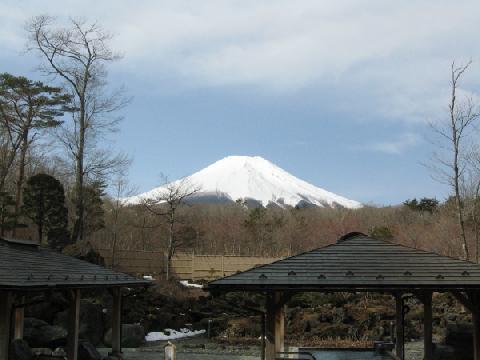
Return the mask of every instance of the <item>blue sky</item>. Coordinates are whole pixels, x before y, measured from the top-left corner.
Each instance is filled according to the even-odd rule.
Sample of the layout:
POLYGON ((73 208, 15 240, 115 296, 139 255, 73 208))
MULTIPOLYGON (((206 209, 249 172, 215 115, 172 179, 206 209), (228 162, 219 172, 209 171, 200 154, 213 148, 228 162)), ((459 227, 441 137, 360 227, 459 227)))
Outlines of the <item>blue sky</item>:
POLYGON ((134 156, 129 179, 142 192, 159 184, 161 172, 172 179, 187 175, 229 155, 260 155, 295 175, 318 186, 365 203, 396 204, 408 198, 428 196, 443 199, 449 191, 445 186, 433 181, 426 166, 432 153, 430 123, 445 119, 449 89, 449 70, 452 60, 462 62, 472 59, 473 64, 461 85, 463 94, 476 96, 480 88, 479 1, 407 0, 399 2, 374 1, 266 0, 139 1, 108 0, 63 1, 1 0, 0 5, 0 70, 39 78, 34 68, 37 60, 33 55, 21 53, 25 43, 24 22, 31 16, 45 13, 65 18, 69 16, 83 16, 99 22, 115 35, 111 46, 125 55, 109 69, 112 86, 124 84, 134 99, 123 112, 125 119, 111 145, 134 156))

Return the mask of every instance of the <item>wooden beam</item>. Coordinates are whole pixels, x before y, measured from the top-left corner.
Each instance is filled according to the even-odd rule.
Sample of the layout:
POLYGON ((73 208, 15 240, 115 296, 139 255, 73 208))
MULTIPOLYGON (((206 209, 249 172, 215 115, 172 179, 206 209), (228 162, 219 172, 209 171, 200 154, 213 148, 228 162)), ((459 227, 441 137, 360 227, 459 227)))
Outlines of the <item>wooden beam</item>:
POLYGON ((473 312, 472 313, 473 335, 473 341, 474 355, 473 359, 476 360, 480 360, 480 311, 478 310, 473 312))
POLYGON ((282 352, 284 348, 284 301, 283 292, 275 292, 267 293, 266 310, 266 333, 265 356, 265 360, 275 360, 278 352, 282 352))
POLYGON ((285 327, 284 323, 285 315, 283 299, 278 299, 276 312, 275 315, 275 353, 284 352, 285 327))
POLYGON ((111 355, 120 357, 122 352, 121 345, 121 332, 122 322, 121 318, 122 312, 122 293, 121 288, 113 288, 112 291, 113 300, 112 309, 112 350, 111 355))
POLYGON ((395 294, 396 306, 396 354, 399 359, 404 360, 404 318, 403 299, 403 295, 400 293, 395 294))
POLYGON ((423 294, 423 300, 422 300, 424 308, 424 360, 433 360, 433 322, 432 299, 432 292, 427 292, 423 294))
POLYGON ((24 307, 23 305, 25 301, 25 298, 26 297, 22 296, 18 299, 20 300, 21 306, 15 308, 15 314, 14 335, 14 339, 23 339, 24 331, 24 307))
POLYGON ((480 293, 476 292, 466 292, 466 296, 472 305, 471 313, 472 313, 473 336, 474 360, 480 360, 480 293))
POLYGON ((0 360, 8 360, 9 345, 10 341, 11 317, 12 312, 13 296, 11 292, 0 291, 0 360))
POLYGON ((263 313, 261 315, 261 332, 262 336, 261 347, 261 360, 265 360, 266 339, 266 315, 267 314, 263 313))
POLYGON ((466 307, 470 311, 472 315, 473 335, 474 360, 480 360, 480 293, 477 291, 467 291, 463 292, 457 291, 452 291, 452 293, 462 305, 466 307))
POLYGON ((79 331, 80 319, 80 302, 81 296, 80 289, 72 290, 71 297, 70 305, 68 315, 68 326, 67 349, 67 356, 68 360, 78 360, 79 331))

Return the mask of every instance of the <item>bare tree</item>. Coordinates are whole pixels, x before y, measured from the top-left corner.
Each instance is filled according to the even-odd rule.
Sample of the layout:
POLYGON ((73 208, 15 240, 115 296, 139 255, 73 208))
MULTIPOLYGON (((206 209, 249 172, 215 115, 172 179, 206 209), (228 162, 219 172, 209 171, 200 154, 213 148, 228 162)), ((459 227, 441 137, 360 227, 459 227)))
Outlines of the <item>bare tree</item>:
POLYGON ((464 192, 466 195, 467 204, 466 208, 471 217, 475 242, 475 256, 474 258, 477 263, 479 262, 480 251, 480 150, 478 146, 474 146, 469 152, 467 157, 468 167, 464 181, 464 192))
POLYGON ((444 144, 443 148, 447 153, 446 157, 441 155, 436 154, 435 158, 438 164, 434 169, 440 180, 444 181, 452 188, 454 196, 459 234, 464 258, 468 260, 470 257, 465 227, 465 211, 462 190, 462 178, 465 172, 466 166, 466 158, 468 151, 468 136, 474 125, 480 116, 477 105, 472 98, 459 99, 458 93, 460 80, 471 64, 471 62, 461 66, 457 66, 453 61, 451 68, 451 78, 450 82, 451 90, 450 102, 448 108, 449 114, 448 121, 440 123, 432 124, 432 127, 442 140, 444 144))
POLYGON ((129 196, 133 195, 134 191, 129 185, 127 180, 125 176, 117 176, 113 183, 114 196, 112 200, 112 206, 111 210, 112 214, 112 223, 110 224, 112 236, 112 241, 111 245, 112 253, 112 263, 111 265, 114 270, 116 263, 116 251, 118 239, 119 225, 119 221, 120 215, 122 210, 126 205, 123 199, 129 196))
MULTIPOLYGON (((54 27, 54 18, 47 16, 39 16, 32 19, 27 25, 27 30, 30 35, 29 49, 37 52, 44 60, 41 70, 46 74, 53 76, 61 80, 67 90, 71 93, 76 110, 73 114, 71 122, 64 124, 58 134, 59 140, 63 143, 75 164, 75 220, 71 235, 73 241, 83 240, 84 234, 84 218, 85 214, 84 193, 85 179, 88 169, 87 154, 97 148, 97 140, 107 133, 116 129, 117 122, 121 119, 113 114, 129 101, 123 95, 121 90, 108 94, 106 89, 107 79, 106 65, 120 58, 108 47, 112 36, 103 30, 101 26, 96 23, 90 23, 82 19, 70 19, 68 27, 54 27)), ((97 160, 99 157, 90 157, 97 160)), ((104 159, 104 164, 109 162, 104 159)))
POLYGON ((158 194, 150 198, 143 199, 143 205, 152 213, 157 216, 164 217, 167 221, 169 234, 167 246, 167 254, 166 277, 169 281, 170 277, 171 260, 175 253, 176 249, 183 245, 180 239, 176 235, 177 213, 179 208, 184 204, 186 199, 201 190, 193 185, 189 182, 188 178, 173 182, 169 182, 165 177, 164 181, 165 185, 159 190, 158 194))

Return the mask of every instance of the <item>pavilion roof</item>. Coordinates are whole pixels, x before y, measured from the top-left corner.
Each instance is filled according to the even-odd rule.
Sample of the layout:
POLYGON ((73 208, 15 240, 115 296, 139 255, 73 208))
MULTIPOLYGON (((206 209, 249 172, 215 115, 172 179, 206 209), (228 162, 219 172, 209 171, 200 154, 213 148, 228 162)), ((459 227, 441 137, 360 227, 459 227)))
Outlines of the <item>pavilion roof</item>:
POLYGON ((362 290, 429 289, 440 291, 450 289, 480 289, 480 265, 470 262, 444 256, 372 238, 360 233, 351 233, 339 239, 336 243, 252 269, 211 282, 208 288, 212 290, 282 290, 297 289, 306 291, 325 290, 362 290))
POLYGON ((149 281, 141 280, 129 275, 121 273, 68 256, 46 248, 41 247, 37 244, 29 241, 0 239, 0 289, 23 289, 27 290, 55 288, 86 288, 103 287, 107 288, 125 286, 134 287, 150 285, 149 281))

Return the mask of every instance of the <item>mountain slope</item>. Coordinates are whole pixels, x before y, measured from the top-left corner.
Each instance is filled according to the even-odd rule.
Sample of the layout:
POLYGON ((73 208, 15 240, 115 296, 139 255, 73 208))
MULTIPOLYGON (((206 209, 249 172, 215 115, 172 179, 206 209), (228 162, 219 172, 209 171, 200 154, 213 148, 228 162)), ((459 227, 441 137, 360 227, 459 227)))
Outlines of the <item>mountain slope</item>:
MULTIPOLYGON (((271 204, 297 206, 341 207, 350 208, 358 208, 363 206, 358 202, 332 193, 301 180, 261 157, 237 156, 230 156, 216 162, 186 178, 190 185, 201 188, 201 192, 194 196, 198 199, 205 198, 230 199, 234 202, 238 199, 249 200, 256 200, 264 206, 271 204)), ((131 204, 139 203, 146 198, 153 198, 165 190, 163 186, 125 200, 131 204)), ((185 181, 185 178, 176 182, 185 181)))

